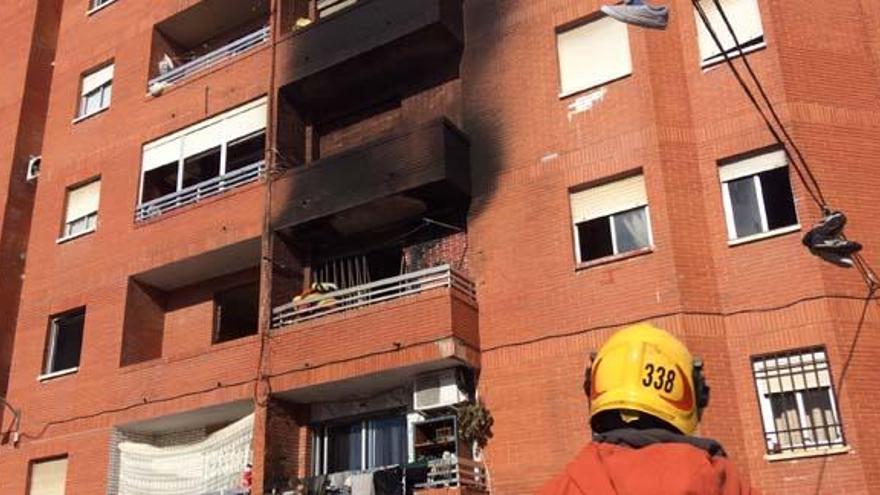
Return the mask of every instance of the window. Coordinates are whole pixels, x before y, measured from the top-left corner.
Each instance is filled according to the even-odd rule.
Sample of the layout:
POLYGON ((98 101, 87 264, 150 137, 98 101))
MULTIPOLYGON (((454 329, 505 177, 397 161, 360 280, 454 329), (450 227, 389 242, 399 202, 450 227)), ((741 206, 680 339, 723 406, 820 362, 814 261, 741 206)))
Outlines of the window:
POLYGON ((653 243, 643 175, 638 175, 570 194, 570 198, 574 228, 576 258, 577 262, 585 262, 650 247, 653 243))
POLYGON ((214 342, 218 343, 232 340, 257 333, 259 306, 259 284, 255 282, 221 292, 215 295, 215 337, 214 342))
MULTIPOLYGON (((765 43, 758 0, 719 0, 724 12, 734 30, 740 46, 737 46, 713 0, 699 0, 725 52, 730 56, 737 56, 740 48, 744 51, 754 50, 763 47, 765 43)), ((695 11, 701 60, 703 65, 713 64, 725 58, 707 29, 697 11, 695 11)))
POLYGON ((110 64, 100 69, 87 74, 83 76, 81 84, 81 96, 78 114, 78 118, 84 118, 104 110, 110 106, 112 91, 112 83, 114 72, 114 65, 110 64))
POLYGON ((97 10, 116 1, 117 0, 90 0, 89 5, 89 12, 97 10))
POLYGON ((319 18, 323 18, 345 9, 355 4, 358 0, 317 0, 316 7, 319 18))
POLYGON ((67 464, 67 457, 58 459, 31 462, 30 469, 28 495, 65 495, 67 464))
POLYGON ((752 365, 764 429, 767 454, 790 452, 827 450, 832 447, 846 445, 837 407, 829 366, 824 348, 817 347, 752 358, 752 365))
POLYGON ((61 240, 68 239, 92 232, 96 229, 100 196, 100 178, 83 185, 68 189, 67 194, 65 217, 61 240))
POLYGON ((561 85, 561 95, 565 96, 619 79, 632 74, 632 66, 627 26, 625 24, 604 16, 578 26, 557 32, 557 45, 561 85))
POLYGON ((381 417, 315 427, 313 439, 313 469, 316 474, 327 474, 348 471, 355 471, 404 464, 407 459, 407 431, 405 415, 390 415, 381 417))
POLYGON ((776 231, 786 231, 790 228, 797 228, 798 223, 788 171, 787 161, 783 150, 777 150, 722 164, 719 170, 729 239, 733 241, 776 231))
POLYGON ((51 375, 62 372, 73 371, 79 368, 85 317, 85 308, 80 308, 51 318, 50 322, 45 356, 44 375, 51 375))
POLYGON ((145 145, 143 150, 140 205, 163 198, 177 198, 181 200, 207 196, 226 188, 235 187, 258 177, 265 150, 266 102, 264 98, 232 110, 145 145), (194 192, 181 199, 184 190, 194 192), (222 179, 229 181, 221 183, 209 182, 222 179))

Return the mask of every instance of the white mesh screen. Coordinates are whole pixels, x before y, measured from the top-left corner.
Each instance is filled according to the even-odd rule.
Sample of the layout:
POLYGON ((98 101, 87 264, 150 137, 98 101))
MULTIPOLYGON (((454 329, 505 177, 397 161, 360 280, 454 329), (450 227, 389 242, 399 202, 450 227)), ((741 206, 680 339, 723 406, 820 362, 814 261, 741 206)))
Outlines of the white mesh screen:
POLYGON ((147 443, 121 442, 118 447, 120 452, 119 473, 119 495, 192 495, 221 493, 239 486, 244 469, 251 460, 251 446, 253 435, 253 415, 251 414, 201 440, 189 444, 158 447, 147 443))

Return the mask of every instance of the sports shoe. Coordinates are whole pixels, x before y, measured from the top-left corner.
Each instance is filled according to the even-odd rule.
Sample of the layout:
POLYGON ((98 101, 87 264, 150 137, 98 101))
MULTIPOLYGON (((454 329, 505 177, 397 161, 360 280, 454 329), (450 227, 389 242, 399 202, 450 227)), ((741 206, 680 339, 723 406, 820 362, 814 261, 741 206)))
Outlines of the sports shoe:
POLYGON ((623 4, 615 5, 606 5, 601 7, 600 10, 610 17, 622 22, 642 27, 657 29, 663 29, 667 26, 668 20, 668 8, 665 6, 652 6, 644 3, 643 0, 624 0, 623 4))

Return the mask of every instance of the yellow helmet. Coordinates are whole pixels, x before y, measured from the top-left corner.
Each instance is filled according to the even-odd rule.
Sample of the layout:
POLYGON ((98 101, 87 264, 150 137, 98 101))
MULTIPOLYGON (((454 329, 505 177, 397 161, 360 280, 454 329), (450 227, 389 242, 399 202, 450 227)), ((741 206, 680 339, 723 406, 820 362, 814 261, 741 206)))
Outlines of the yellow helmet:
POLYGON ((699 421, 701 409, 708 404, 708 389, 703 380, 701 372, 702 364, 693 358, 686 347, 677 339, 667 332, 648 324, 637 324, 615 333, 602 347, 593 359, 586 375, 585 388, 590 400, 590 416, 593 427, 597 431, 596 416, 607 411, 616 411, 625 424, 647 415, 665 422, 687 435, 693 434, 699 421))

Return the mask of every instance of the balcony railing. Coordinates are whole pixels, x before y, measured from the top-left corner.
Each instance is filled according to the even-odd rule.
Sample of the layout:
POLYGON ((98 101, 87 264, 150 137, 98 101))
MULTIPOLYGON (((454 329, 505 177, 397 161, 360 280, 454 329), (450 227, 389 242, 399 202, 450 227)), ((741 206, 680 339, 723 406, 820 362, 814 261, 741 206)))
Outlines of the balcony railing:
POLYGON ((434 488, 440 488, 454 486, 467 487, 481 491, 486 489, 486 471, 482 463, 464 458, 458 458, 454 457, 429 461, 426 483, 417 485, 415 489, 434 488))
POLYGON ((442 265, 418 271, 324 294, 314 294, 302 300, 284 304, 273 309, 272 324, 275 328, 305 321, 382 302, 401 298, 439 288, 450 288, 475 303, 475 285, 448 265, 442 265))
POLYGON ((270 34, 270 27, 266 26, 233 41, 224 46, 203 55, 154 78, 149 81, 149 88, 161 88, 175 83, 222 61, 245 52, 267 40, 270 34))
POLYGON ((143 221, 163 214, 171 210, 194 203, 257 180, 262 176, 266 164, 262 160, 253 164, 185 188, 178 191, 138 205, 135 214, 135 221, 143 221))

